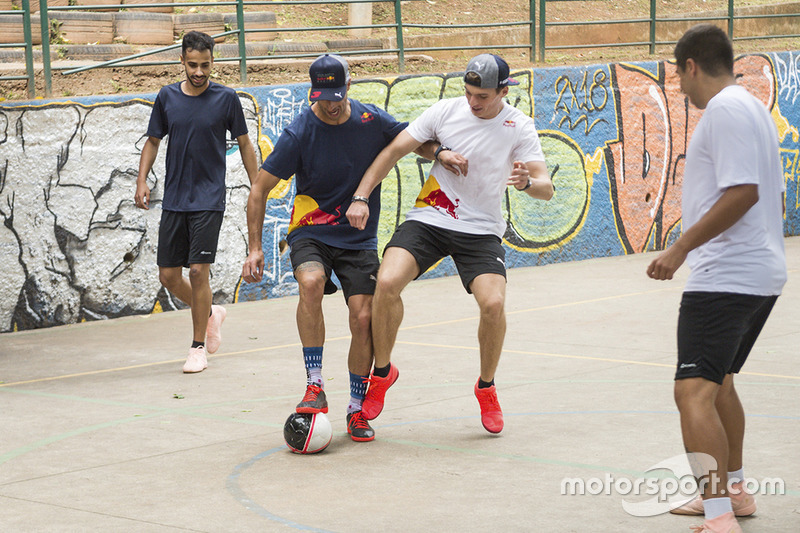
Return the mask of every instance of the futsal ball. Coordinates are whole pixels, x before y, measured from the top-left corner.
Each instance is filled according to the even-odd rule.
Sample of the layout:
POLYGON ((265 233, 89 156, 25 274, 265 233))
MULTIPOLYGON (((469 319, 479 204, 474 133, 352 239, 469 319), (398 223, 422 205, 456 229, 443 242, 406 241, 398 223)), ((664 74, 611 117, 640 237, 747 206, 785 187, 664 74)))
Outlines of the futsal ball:
POLYGON ((284 436, 286 444, 293 453, 312 454, 323 451, 330 443, 332 439, 332 429, 330 421, 325 414, 320 412, 315 414, 293 413, 287 419, 284 426, 284 436))

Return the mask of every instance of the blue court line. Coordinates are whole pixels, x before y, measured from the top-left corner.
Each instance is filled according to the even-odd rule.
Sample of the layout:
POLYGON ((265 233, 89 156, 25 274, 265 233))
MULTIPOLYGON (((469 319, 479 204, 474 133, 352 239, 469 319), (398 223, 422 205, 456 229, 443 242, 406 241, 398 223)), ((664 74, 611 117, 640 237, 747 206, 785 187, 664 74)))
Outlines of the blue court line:
POLYGON ((236 500, 243 505, 250 511, 270 520, 295 529, 306 531, 311 531, 325 533, 332 533, 331 531, 301 524, 292 520, 281 517, 272 513, 249 498, 240 485, 239 481, 241 474, 257 462, 264 458, 279 452, 287 452, 286 446, 280 446, 266 451, 259 454, 247 461, 236 466, 228 477, 226 483, 226 487, 236 500))

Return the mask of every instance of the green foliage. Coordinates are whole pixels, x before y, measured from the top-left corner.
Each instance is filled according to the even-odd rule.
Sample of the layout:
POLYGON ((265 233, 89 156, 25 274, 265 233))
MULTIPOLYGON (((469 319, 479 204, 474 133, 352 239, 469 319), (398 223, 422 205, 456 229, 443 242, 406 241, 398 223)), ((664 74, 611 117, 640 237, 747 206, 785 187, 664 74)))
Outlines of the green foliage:
POLYGON ((51 17, 50 22, 49 34, 50 36, 50 44, 65 44, 69 43, 69 40, 65 38, 61 30, 63 22, 51 17))

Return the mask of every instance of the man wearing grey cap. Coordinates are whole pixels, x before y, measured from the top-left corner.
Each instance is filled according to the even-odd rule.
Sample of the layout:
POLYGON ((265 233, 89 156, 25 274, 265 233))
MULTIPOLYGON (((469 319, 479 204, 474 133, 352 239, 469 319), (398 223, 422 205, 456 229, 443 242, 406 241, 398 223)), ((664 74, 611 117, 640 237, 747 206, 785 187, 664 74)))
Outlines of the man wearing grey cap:
MULTIPOLYGON (((245 282, 260 282, 263 276, 264 264, 262 233, 267 197, 280 180, 288 180, 295 175, 296 193, 287 236, 294 275, 300 288, 296 318, 307 376, 306 393, 296 408, 297 413, 328 413, 328 407, 322 375, 322 355, 325 333, 322 305, 323 295, 335 293, 338 287, 330 280, 333 272, 339 279, 348 308, 351 337, 348 359, 351 398, 347 408, 347 430, 354 441, 372 441, 376 435, 360 411, 372 362, 372 343, 370 326, 371 304, 379 262, 377 254, 377 217, 364 230, 351 227, 344 213, 352 202, 368 203, 378 212, 380 208, 380 191, 378 187, 362 197, 353 195, 361 177, 373 160, 406 126, 378 107, 347 98, 350 82, 349 68, 345 59, 337 55, 326 54, 314 60, 309 69, 311 85, 309 96, 311 104, 286 127, 252 183, 247 209, 249 240, 249 254, 243 266, 242 276, 245 282)), ((433 142, 420 154, 433 153, 433 142)))
MULTIPOLYGON (((494 384, 494 379, 505 335, 505 252, 501 244, 506 227, 500 204, 508 186, 535 199, 549 200, 554 192, 533 120, 504 101, 511 85, 516 85, 504 60, 493 54, 481 54, 470 60, 465 75, 465 96, 439 101, 428 109, 382 151, 367 170, 355 192, 358 197, 371 194, 399 159, 426 142, 435 141, 434 164, 414 206, 387 245, 379 272, 373 307, 372 325, 375 363, 366 397, 362 406, 364 417, 370 420, 382 412, 386 390, 398 379, 399 371, 389 360, 403 316, 402 289, 444 257, 451 255, 467 293, 473 293, 480 309, 478 336, 480 351, 480 376, 473 390, 480 404, 482 424, 487 431, 498 434, 503 428, 503 419, 494 384)), ((361 229, 367 227, 372 218, 369 204, 357 201, 348 208, 347 216, 352 226, 361 229)))

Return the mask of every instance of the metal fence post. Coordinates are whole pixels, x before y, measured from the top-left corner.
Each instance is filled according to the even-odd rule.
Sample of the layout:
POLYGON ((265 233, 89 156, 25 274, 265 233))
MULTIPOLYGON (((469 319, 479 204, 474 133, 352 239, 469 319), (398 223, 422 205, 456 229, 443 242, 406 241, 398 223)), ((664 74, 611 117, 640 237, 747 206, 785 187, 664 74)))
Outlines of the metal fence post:
POLYGON ((650 39, 649 52, 652 56, 655 52, 656 28, 656 0, 650 0, 650 39))
POLYGON ((29 98, 35 98, 35 81, 33 65, 32 30, 31 29, 31 21, 30 0, 22 0, 23 18, 23 33, 25 44, 25 54, 26 72, 28 79, 27 93, 29 98))
POLYGON ((395 12, 396 34, 398 53, 399 72, 404 73, 404 45, 403 36, 402 15, 401 0, 395 0, 395 12))
POLYGON ((240 75, 240 83, 247 83, 247 67, 246 52, 245 29, 243 6, 243 0, 237 0, 236 11, 238 30, 238 45, 239 53, 240 75))
POLYGON ((733 40, 734 34, 734 0, 728 0, 728 35, 731 40, 733 40))
POLYGON ((529 5, 529 20, 531 21, 530 26, 530 62, 536 62, 536 0, 530 0, 529 5))
POLYGON ((545 58, 546 40, 545 36, 546 24, 546 6, 547 0, 539 0, 539 53, 540 61, 544 62, 545 58))
POLYGON ((47 4, 47 0, 39 0, 40 8, 40 25, 42 37, 42 56, 45 92, 45 97, 52 97, 52 78, 51 71, 50 48, 50 24, 47 4))

